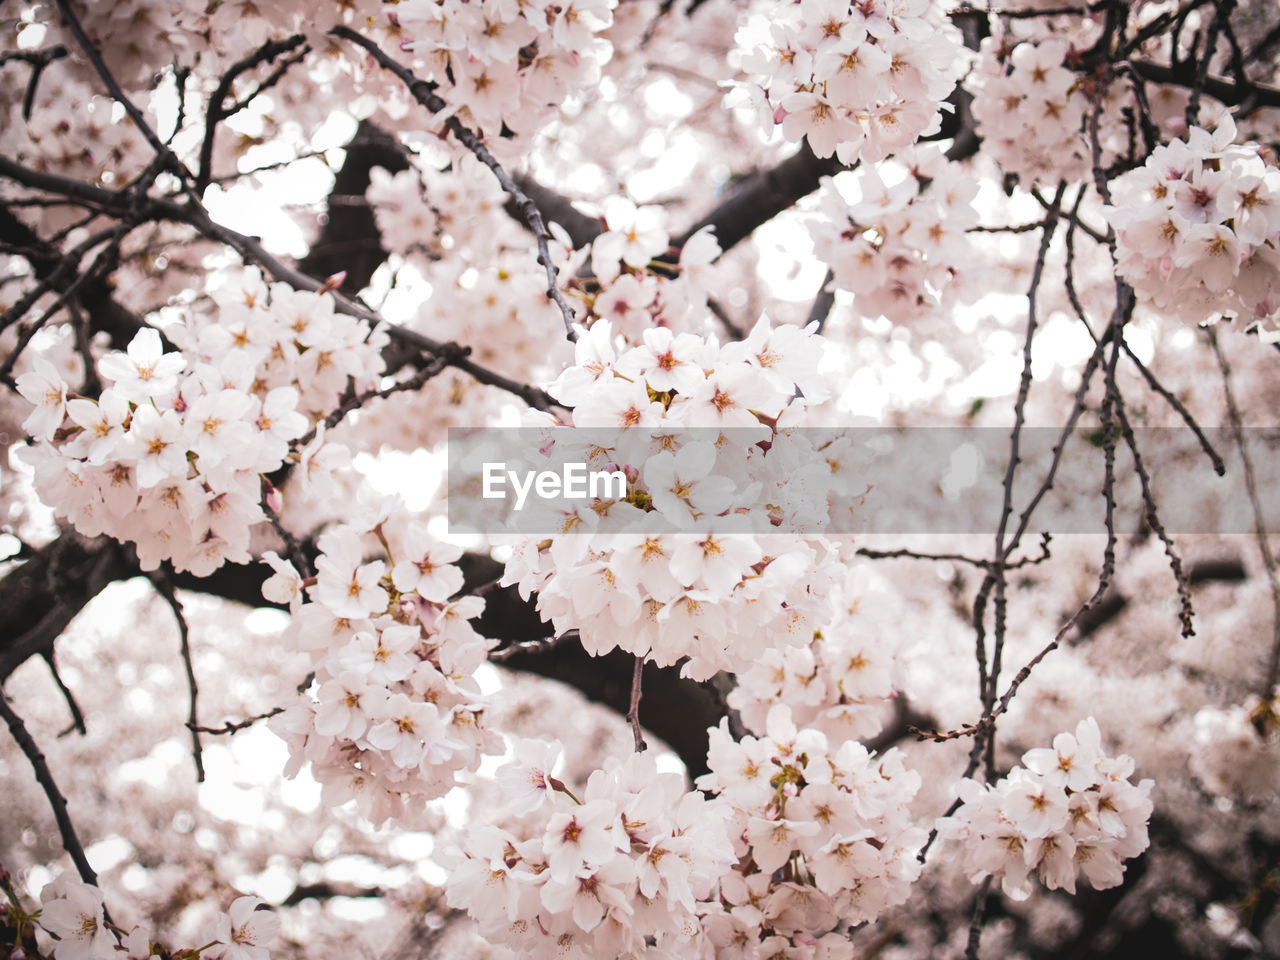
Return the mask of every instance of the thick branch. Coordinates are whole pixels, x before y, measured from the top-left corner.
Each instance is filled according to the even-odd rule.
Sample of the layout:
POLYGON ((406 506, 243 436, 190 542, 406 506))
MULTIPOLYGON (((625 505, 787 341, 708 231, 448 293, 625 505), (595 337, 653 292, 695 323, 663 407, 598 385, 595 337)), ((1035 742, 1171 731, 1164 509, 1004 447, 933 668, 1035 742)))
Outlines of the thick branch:
MULTIPOLYGON (((1204 79, 1203 91, 1228 106, 1245 105, 1243 116, 1260 107, 1280 107, 1280 89, 1257 83, 1241 85, 1210 76, 1204 79)), ((1198 80, 1189 64, 1177 68, 1145 61, 1133 60, 1128 63, 1139 75, 1150 81, 1192 88, 1198 80)))
POLYGON ((4 579, 0 588, 0 655, 0 682, 4 681, 15 669, 32 656, 51 652, 55 641, 85 605, 111 581, 132 576, 135 571, 127 565, 120 546, 107 538, 86 540, 66 530, 61 537, 43 548, 4 579))
MULTIPOLYGON (((387 258, 372 210, 364 204, 333 204, 328 208, 326 220, 306 255, 299 263, 300 269, 310 276, 323 278, 341 273, 345 274, 338 291, 352 298, 367 286, 376 270, 387 258)), ((363 196, 369 186, 371 170, 378 166, 394 174, 407 169, 406 151, 395 137, 368 121, 361 121, 353 140, 346 146, 346 160, 336 174, 332 194, 338 196, 363 196)))
POLYGON ((798 200, 817 189, 822 177, 837 173, 843 166, 834 155, 824 159, 816 158, 805 140, 798 152, 772 168, 750 174, 733 186, 725 198, 673 242, 673 246, 680 248, 700 229, 711 225, 722 250, 727 251, 749 235, 758 227, 789 208, 798 200))

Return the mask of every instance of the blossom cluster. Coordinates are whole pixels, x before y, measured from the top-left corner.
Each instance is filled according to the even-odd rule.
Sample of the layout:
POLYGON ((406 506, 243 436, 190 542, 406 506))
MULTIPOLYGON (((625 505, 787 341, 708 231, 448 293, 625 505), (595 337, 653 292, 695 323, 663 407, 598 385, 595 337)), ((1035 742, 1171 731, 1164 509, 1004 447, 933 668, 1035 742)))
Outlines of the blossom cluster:
POLYGON ((1054 38, 1017 44, 1010 50, 993 36, 982 41, 978 68, 969 79, 969 88, 974 95, 971 109, 983 138, 983 150, 995 159, 1005 173, 1018 176, 1028 188, 1037 181, 1051 182, 1061 178, 1075 180, 1088 179, 1092 167, 1091 148, 1083 132, 1085 114, 1092 109, 1081 78, 1064 64, 1071 48, 1068 41, 1054 38))
POLYGON ((468 829, 458 863, 452 868, 445 893, 450 907, 466 910, 478 923, 480 934, 491 943, 508 945, 526 958, 584 958, 610 956, 680 957, 702 955, 705 939, 698 918, 715 894, 719 878, 737 860, 725 829, 728 807, 685 789, 681 775, 658 772, 653 755, 636 753, 592 773, 580 799, 552 775, 560 752, 558 743, 518 740, 515 759, 496 773, 511 799, 508 811, 526 815, 511 829, 479 824, 468 829))
POLYGON ((1280 715, 1277 711, 1280 695, 1279 687, 1265 700, 1254 695, 1244 703, 1221 708, 1207 706, 1198 711, 1194 718, 1193 746, 1189 756, 1189 769, 1204 787, 1216 794, 1242 803, 1275 802, 1274 788, 1280 768, 1280 715))
POLYGON ((859 316, 874 318, 882 315, 903 323, 975 295, 977 267, 968 264, 966 230, 977 223, 976 182, 935 148, 926 146, 903 152, 892 161, 839 174, 824 184, 816 215, 807 222, 816 255, 831 267, 835 288, 854 292, 853 308, 859 316))
POLYGON ((745 340, 721 346, 716 340, 656 327, 644 331, 642 345, 631 347, 614 340, 609 322, 600 320, 576 344, 576 362, 551 386, 551 394, 573 409, 572 429, 551 429, 555 457, 618 467, 630 478, 625 497, 544 505, 546 527, 573 536, 523 536, 506 566, 504 583, 516 583, 525 597, 537 591, 539 613, 561 632, 578 628, 584 649, 597 656, 617 647, 668 666, 688 656, 682 671, 695 679, 748 666, 773 644, 807 644, 827 611, 825 559, 834 547, 818 533, 826 519, 833 474, 808 434, 786 433, 787 421, 803 422, 806 400, 821 401, 828 389, 818 369, 822 340, 810 329, 760 322, 745 340))
POLYGON ((702 923, 722 956, 785 956, 805 960, 854 956, 847 929, 878 917, 887 908, 905 902, 922 868, 917 856, 927 834, 913 823, 908 806, 921 784, 920 774, 906 768, 896 747, 876 757, 854 740, 830 741, 819 731, 794 726, 789 707, 780 703, 769 711, 766 736, 733 740, 726 721, 710 732, 709 773, 698 779, 699 789, 715 791, 733 810, 730 832, 739 858, 737 866, 721 879, 719 909, 710 911, 702 923))
MULTIPOLYGON (((177 568, 205 576, 226 561, 248 563, 251 528, 265 520, 261 505, 265 477, 291 458, 291 444, 337 403, 351 376, 363 381, 381 369, 381 357, 365 323, 334 313, 331 298, 273 283, 269 289, 255 270, 213 292, 217 318, 194 319, 188 328, 170 326, 165 334, 188 345, 183 352, 166 351, 157 329, 141 328, 125 351, 109 351, 96 365, 104 386, 97 399, 74 395, 58 370, 38 356, 17 380, 18 392, 35 407, 23 425, 40 442, 27 451, 41 490, 51 506, 86 536, 106 535, 135 544, 142 569, 151 570, 167 559, 177 568)), ((303 479, 322 463, 323 432, 301 454, 303 479)))
POLYGON ((1196 127, 1186 137, 1155 148, 1144 165, 1117 178, 1112 185, 1113 204, 1105 212, 1117 235, 1117 272, 1131 284, 1140 300, 1160 313, 1196 324, 1226 316, 1237 317, 1244 326, 1260 325, 1265 339, 1280 339, 1280 170, 1263 159, 1259 143, 1235 144, 1236 127, 1226 115, 1212 132, 1196 127))
POLYGON ((1078 724, 1074 735, 1063 732, 1055 737, 1051 748, 1034 748, 1023 755, 1022 763, 994 785, 963 779, 955 788, 962 803, 952 816, 939 821, 939 835, 964 842, 967 867, 975 883, 987 874, 1001 879, 1004 892, 1016 901, 1031 894, 1033 874, 1049 889, 1064 889, 1074 895, 1078 875, 1082 874, 1096 890, 1120 885, 1124 875, 1123 861, 1138 855, 1148 846, 1147 824, 1153 808, 1150 798, 1153 780, 1129 783, 1135 764, 1129 756, 1108 757, 1103 751, 1098 723, 1091 717, 1078 724))
POLYGON ((375 823, 404 818, 413 805, 442 796, 455 785, 455 772, 477 767, 481 754, 500 751, 500 741, 483 723, 484 699, 473 675, 489 649, 469 621, 483 612, 484 599, 472 596, 453 599, 463 585, 459 548, 432 537, 423 521, 405 511, 394 497, 375 504, 363 519, 330 527, 319 537, 315 577, 304 580, 291 562, 269 552, 265 558, 277 572, 262 588, 267 599, 291 605, 292 615, 287 641, 309 654, 314 680, 293 705, 270 721, 271 728, 289 744, 292 776, 308 761, 329 806, 355 799, 362 816, 375 823), (366 542, 379 546, 381 559, 366 560, 366 542))
POLYGON ((890 584, 864 567, 857 567, 833 597, 834 619, 815 631, 809 644, 767 649, 759 659, 735 675, 736 684, 727 697, 727 704, 738 712, 747 730, 763 735, 771 708, 778 703, 788 703, 795 724, 823 733, 831 743, 867 739, 880 731, 885 704, 895 695, 894 679, 899 667, 893 644, 888 640, 901 613, 889 607, 877 609, 878 599, 892 595, 890 584))
MULTIPOLYGON (((280 0, 269 7, 243 0, 232 0, 216 4, 187 3, 159 4, 146 0, 122 0, 104 5, 85 0, 75 0, 70 5, 85 31, 94 41, 112 72, 129 89, 145 87, 171 60, 172 50, 191 50, 216 60, 238 56, 242 51, 303 22, 303 6, 295 0, 280 0)), ((48 18, 70 46, 75 37, 58 16, 48 18)), ((86 62, 82 68, 87 77, 91 69, 86 62)))
MULTIPOLYGON (((43 930, 57 938, 51 955, 57 960, 142 960, 153 955, 170 956, 163 947, 152 942, 142 927, 136 926, 127 933, 110 928, 104 916, 102 891, 98 887, 73 880, 64 875, 43 887, 38 922, 43 930)), ((269 960, 268 946, 278 933, 280 922, 274 911, 257 909, 263 901, 246 895, 233 901, 225 913, 220 913, 206 924, 200 955, 215 960, 269 960)))
MULTIPOLYGON (((639 207, 621 198, 614 198, 605 204, 603 216, 606 229, 595 238, 590 247, 590 260, 595 282, 591 290, 582 294, 588 309, 584 322, 589 325, 601 318, 610 321, 611 329, 638 344, 645 329, 658 325, 677 330, 698 331, 705 318, 712 263, 722 254, 712 227, 703 227, 682 243, 676 264, 660 263, 657 259, 670 253, 669 238, 656 207, 639 207)), ((563 274, 571 278, 576 271, 575 261, 584 251, 571 258, 563 274)), ((576 283, 570 280, 570 291, 576 283)))
POLYGON ((879 160, 939 128, 939 109, 964 70, 963 47, 959 31, 948 22, 940 6, 925 0, 902 0, 892 3, 849 3, 844 0, 800 0, 770 4, 766 13, 745 15, 734 40, 746 80, 735 84, 726 103, 747 102, 757 110, 763 129, 770 134, 778 127, 790 143, 806 139, 818 157, 838 156, 845 165, 858 160, 879 160))
POLYGON ((284 282, 266 283, 256 266, 222 273, 209 285, 210 310, 193 309, 184 316, 184 323, 164 331, 187 354, 227 369, 229 377, 245 381, 257 392, 289 385, 299 392, 297 408, 314 422, 331 413, 352 380, 357 393, 377 384, 385 366, 380 351, 390 341, 384 328, 371 329, 366 321, 336 311, 334 299, 326 294, 294 289, 284 282))
MULTIPOLYGON (((103 178, 125 177, 141 172, 149 157, 146 142, 133 124, 112 122, 112 100, 94 94, 89 84, 51 69, 42 80, 28 115, 20 97, 8 107, 6 122, 0 126, 0 154, 40 171, 97 183, 109 182, 103 178)), ((52 232, 79 221, 81 213, 69 205, 46 205, 21 209, 37 229, 52 232)), ((5 101, 0 95, 0 110, 5 101)))
POLYGON ((600 68, 612 55, 612 45, 600 35, 611 23, 616 0, 571 0, 565 4, 537 3, 519 4, 496 0, 443 0, 403 0, 388 9, 387 15, 401 35, 401 45, 422 66, 424 78, 439 85, 439 93, 466 125, 483 132, 494 149, 506 149, 501 132, 527 138, 553 114, 555 105, 599 82, 600 68))
MULTIPOLYGON (((503 205, 505 196, 491 172, 468 154, 459 158, 440 150, 421 149, 414 154, 410 168, 394 174, 374 167, 366 196, 373 210, 383 245, 393 253, 394 284, 380 308, 388 314, 402 309, 407 327, 440 340, 467 344, 474 362, 525 383, 553 378, 572 355, 568 342, 508 335, 517 326, 554 331, 564 324, 557 306, 545 296, 547 279, 503 205)), ((375 451, 385 443, 400 449, 430 449, 443 443, 448 429, 490 422, 512 398, 457 370, 445 370, 417 390, 399 392, 371 400, 360 411, 359 422, 339 425, 332 436, 354 450, 375 451)), ((573 268, 565 269, 573 244, 553 239, 550 250, 563 279, 572 279, 573 268)), ((564 237, 555 223, 550 224, 552 234, 564 237)))
MULTIPOLYGON (((389 250, 416 261, 423 267, 449 253, 455 257, 464 253, 472 263, 494 257, 505 232, 500 227, 512 224, 502 207, 506 196, 490 171, 468 154, 459 159, 441 151, 428 154, 424 151, 413 156, 410 167, 393 174, 380 167, 372 168, 365 196, 373 210, 380 238, 389 250)), ((439 263, 438 269, 457 269, 457 263, 439 263)))

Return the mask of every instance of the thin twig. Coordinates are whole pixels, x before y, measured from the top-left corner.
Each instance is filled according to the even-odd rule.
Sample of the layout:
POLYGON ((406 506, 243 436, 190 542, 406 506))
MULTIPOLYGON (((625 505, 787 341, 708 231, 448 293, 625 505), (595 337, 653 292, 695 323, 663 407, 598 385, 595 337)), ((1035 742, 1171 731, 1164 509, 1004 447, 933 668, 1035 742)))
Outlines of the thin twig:
POLYGON ((1123 349, 1145 378, 1149 386, 1176 410, 1189 428, 1193 431, 1203 450, 1210 459, 1218 476, 1224 476, 1226 471, 1225 462, 1212 446, 1193 416, 1177 398, 1161 384, 1140 360, 1129 345, 1121 339, 1123 349))
POLYGON ((1073 434, 1076 425, 1086 406, 1086 395, 1101 362, 1108 339, 1104 339, 1097 344, 1082 373, 1071 411, 1051 452, 1051 462, 1039 487, 1020 516, 1019 525, 1008 542, 1006 553, 1011 554, 1026 533, 1032 516, 1041 501, 1052 489, 1068 441, 1073 434))
POLYGON ((64 730, 57 735, 61 738, 74 731, 83 736, 87 735, 87 728, 84 716, 73 693, 63 680, 57 667, 53 647, 42 652, 42 656, 48 666, 50 673, 66 703, 73 722, 64 730))
MULTIPOLYGON (((230 109, 224 109, 224 102, 238 76, 262 63, 271 61, 282 53, 289 52, 305 42, 305 35, 296 34, 283 40, 269 40, 252 53, 231 65, 223 75, 209 100, 206 113, 204 138, 200 150, 196 180, 196 191, 201 192, 210 184, 213 153, 218 124, 244 107, 238 102, 230 109)), ((261 92, 261 86, 254 94, 261 92)))
POLYGON ((986 905, 992 881, 992 875, 987 875, 984 879, 975 898, 974 906, 970 922, 966 947, 965 960, 978 960, 979 950, 982 928, 986 905))
POLYGON ((562 634, 548 638, 514 643, 497 650, 490 651, 487 655, 487 659, 492 662, 502 663, 522 655, 534 655, 550 651, 565 641, 577 639, 579 635, 578 629, 571 629, 562 634))
POLYGON ((869 548, 858 548, 857 555, 873 559, 892 559, 907 558, 939 562, 952 562, 963 563, 985 569, 990 566, 991 561, 980 558, 975 558, 960 554, 934 553, 919 552, 906 548, 897 548, 890 550, 877 550, 869 548))
POLYGON ((195 733, 202 733, 212 735, 230 735, 245 729, 262 720, 271 718, 284 712, 285 708, 277 707, 264 713, 235 722, 228 721, 221 727, 210 727, 194 725, 188 721, 187 727, 195 733))
POLYGON ((189 629, 181 603, 166 571, 160 570, 147 575, 156 590, 165 600, 173 611, 179 629, 181 657, 184 665, 189 691, 189 716, 186 724, 192 737, 192 754, 196 772, 197 782, 204 782, 205 776, 197 711, 198 687, 193 665, 189 641, 189 629))
MULTIPOLYGON (((558 271, 550 255, 551 238, 536 204, 526 195, 492 155, 478 136, 459 121, 455 115, 450 115, 444 124, 458 140, 490 169, 519 209, 535 238, 538 250, 538 263, 545 268, 548 284, 547 295, 559 308, 564 320, 566 335, 570 341, 576 341, 575 312, 559 288, 558 271)), ((409 70, 387 55, 377 44, 346 26, 337 25, 329 33, 348 40, 363 48, 384 68, 389 70, 405 84, 410 94, 433 114, 446 110, 447 104, 436 94, 436 85, 418 78, 409 70)))
POLYGON ((1198 122, 1201 98, 1205 90, 1210 64, 1216 51, 1219 35, 1224 25, 1234 8, 1236 0, 1215 0, 1215 14, 1208 28, 1203 56, 1200 60, 1185 113, 1186 124, 1188 128, 1196 126, 1198 122))
MULTIPOLYGON (((268 501, 268 497, 264 495, 261 499, 261 506, 273 528, 284 544, 291 561, 301 577, 307 579, 313 575, 313 570, 308 562, 307 555, 297 537, 285 527, 279 514, 268 501)), ((266 485, 269 481, 263 478, 264 494, 267 490, 266 485)))
POLYGON ((1114 552, 1105 563, 1094 592, 1061 626, 1050 641, 1020 669, 1004 692, 996 701, 991 711, 974 723, 964 725, 949 731, 927 730, 913 725, 908 730, 922 740, 942 742, 982 733, 1007 711, 1022 684, 1028 679, 1036 666, 1047 656, 1059 647, 1064 638, 1080 619, 1095 607, 1110 585, 1114 570, 1114 552))
MULTIPOLYGON (((444 344, 445 349, 412 377, 384 389, 372 388, 361 393, 348 395, 324 420, 326 430, 336 427, 347 415, 363 406, 372 399, 383 399, 400 392, 411 392, 419 389, 449 366, 470 354, 470 349, 454 344, 444 344)), ((319 426, 313 426, 307 433, 292 443, 295 448, 303 448, 315 438, 319 426)))
POLYGON ((1122 435, 1134 461, 1135 470, 1139 478, 1147 524, 1157 535, 1163 545, 1171 570, 1174 575, 1180 604, 1179 617, 1184 638, 1194 636, 1193 617, 1194 613, 1190 593, 1190 589, 1181 559, 1171 538, 1160 519, 1149 475, 1141 456, 1132 427, 1128 418, 1122 397, 1116 393, 1115 409, 1122 435))
MULTIPOLYGON (((989 713, 994 702, 1002 661, 1007 625, 1007 580, 1004 564, 1014 544, 1006 544, 1006 536, 1013 513, 1013 491, 1016 472, 1021 460, 1021 436, 1032 380, 1032 346, 1038 327, 1038 292, 1052 239, 1056 229, 1067 185, 1063 179, 1058 185, 1054 199, 1043 221, 1043 230, 1028 292, 1028 319, 1023 351, 1023 363, 1018 393, 1014 404, 1014 422, 1010 436, 1010 454, 1003 481, 1003 499, 1000 518, 994 540, 993 561, 975 604, 975 619, 981 620, 980 608, 985 605, 985 593, 994 587, 993 618, 993 638, 990 669, 980 669, 980 697, 985 712, 989 713)), ((987 772, 989 780, 994 777, 994 725, 986 731, 987 772)))
MULTIPOLYGON (((1107 242, 1105 233, 1090 226, 1078 217, 1078 203, 1069 213, 1060 211, 1060 217, 1067 220, 1096 242, 1103 244, 1107 242)), ((1051 201, 1044 197, 1038 190, 1033 188, 1030 193, 1047 212, 1052 206, 1051 201)))
MULTIPOLYGON (((1116 304, 1107 333, 1099 343, 1089 364, 1094 366, 1108 342, 1111 348, 1104 375, 1105 391, 1100 413, 1104 455, 1104 480, 1102 488, 1105 507, 1105 524, 1107 536, 1102 565, 1094 592, 1062 625, 1048 644, 1020 669, 1004 693, 998 699, 994 698, 994 681, 985 689, 993 701, 978 721, 947 732, 911 729, 920 739, 940 742, 967 736, 976 737, 966 776, 970 775, 975 766, 974 758, 986 747, 989 760, 993 739, 987 733, 1012 702, 1018 690, 1041 661, 1060 646, 1062 640, 1081 618, 1096 606, 1110 586, 1115 568, 1115 550, 1117 539, 1115 531, 1115 433, 1112 427, 1115 405, 1118 399, 1115 374, 1123 325, 1131 314, 1134 302, 1131 288, 1117 277, 1116 284, 1116 304)), ((921 860, 936 836, 936 827, 921 852, 921 860)), ((1085 380, 1077 397, 1088 386, 1085 380)), ((958 808, 958 801, 947 814, 958 808)))
POLYGON ((1216 357, 1221 372, 1229 419, 1234 439, 1240 452, 1247 492, 1254 515, 1256 536, 1273 599, 1273 640, 1262 690, 1263 698, 1269 700, 1274 696, 1274 689, 1280 677, 1280 578, 1277 574, 1277 564, 1269 543, 1266 522, 1262 509, 1251 459, 1247 450, 1241 414, 1236 402, 1231 384, 1231 370, 1214 329, 1207 326, 1206 332, 1216 357))

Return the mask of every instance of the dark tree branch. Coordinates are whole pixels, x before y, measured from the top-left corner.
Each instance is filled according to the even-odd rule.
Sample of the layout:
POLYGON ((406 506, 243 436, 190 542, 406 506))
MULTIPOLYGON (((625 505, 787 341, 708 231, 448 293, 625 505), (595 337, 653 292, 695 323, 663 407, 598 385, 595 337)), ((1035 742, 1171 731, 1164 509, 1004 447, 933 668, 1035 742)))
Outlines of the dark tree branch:
POLYGON ((54 0, 66 26, 103 82, 113 99, 121 104, 132 121, 155 151, 162 167, 171 171, 185 184, 191 179, 189 172, 169 147, 158 136, 139 109, 128 97, 113 76, 96 48, 85 33, 82 26, 72 10, 69 0, 54 0))
POLYGON ((22 114, 24 121, 30 121, 40 79, 46 67, 51 63, 67 56, 68 52, 65 46, 59 44, 46 49, 37 51, 12 50, 0 52, 0 68, 10 62, 24 62, 31 66, 31 70, 22 105, 22 114))
MULTIPOLYGON (((67 801, 60 791, 52 775, 46 759, 21 719, 11 707, 0 689, 0 714, 5 720, 11 734, 30 763, 50 805, 60 832, 63 846, 84 883, 97 887, 97 876, 89 862, 69 815, 67 801)), ((104 906, 103 910, 105 919, 110 923, 110 915, 104 906)))
POLYGON ((1225 582, 1241 581, 1247 579, 1247 571, 1241 557, 1223 557, 1195 561, 1189 566, 1187 577, 1189 584, 1218 581, 1225 582))
POLYGON ((843 166, 835 156, 822 159, 815 157, 805 140, 796 153, 773 168, 755 172, 739 180, 716 206, 671 243, 678 250, 701 228, 712 227, 722 251, 726 252, 753 232, 758 227, 793 205, 796 201, 817 189, 822 177, 837 173, 843 166))
POLYGON ((981 935, 985 911, 993 876, 989 875, 984 878, 976 895, 968 931, 965 955, 965 960, 978 960, 981 935))
MULTIPOLYGON (((1261 107, 1280 107, 1280 89, 1257 83, 1241 85, 1207 75, 1202 85, 1203 92, 1229 106, 1242 106, 1241 116, 1246 116, 1261 107)), ((1190 88, 1194 88, 1196 78, 1186 65, 1174 67, 1138 60, 1132 60, 1127 63, 1138 74, 1150 81, 1190 88)))
POLYGON ((806 324, 818 323, 817 332, 821 333, 833 307, 835 299, 833 271, 829 268, 811 307, 806 324))
MULTIPOLYGON (((543 623, 532 600, 524 601, 512 587, 489 592, 484 612, 474 623, 479 634, 504 644, 492 659, 510 669, 559 681, 579 691, 590 700, 605 705, 624 718, 630 710, 636 658, 617 648, 600 658, 587 654, 572 635, 554 639, 550 624, 543 623)), ((643 673, 643 728, 666 744, 681 758, 691 778, 707 772, 707 729, 719 723, 725 712, 722 700, 710 684, 701 684, 680 676, 677 668, 661 668, 646 662, 643 673)), ((462 564, 468 586, 488 583, 503 568, 488 556, 465 555, 462 564)))
POLYGON ((323 900, 339 897, 346 898, 381 898, 387 892, 378 887, 362 887, 355 884, 331 881, 322 881, 316 883, 299 885, 280 903, 280 907, 293 907, 308 899, 323 900))
POLYGON ((52 651, 54 643, 84 606, 110 582, 134 575, 126 565, 123 552, 115 542, 105 538, 86 540, 65 529, 59 538, 41 549, 5 577, 0 594, 0 683, 31 656, 52 651))
MULTIPOLYGON (((109 582, 138 575, 136 563, 127 549, 106 538, 87 543, 67 531, 0 582, 0 681, 31 656, 49 649, 74 616, 109 582), (41 622, 21 636, 14 628, 43 618, 41 622), (18 635, 7 644, 3 637, 18 635)), ((477 631, 502 645, 491 659, 512 670, 560 681, 624 717, 629 712, 635 657, 617 650, 602 658, 588 656, 572 634, 553 639, 549 624, 543 624, 532 602, 522 600, 513 587, 487 591, 485 611, 476 623, 477 631)), ((644 727, 676 751, 693 778, 706 772, 707 731, 725 715, 723 703, 711 687, 680 677, 676 668, 660 668, 651 663, 644 666, 644 727)), ((280 607, 262 599, 261 584, 273 573, 265 563, 225 565, 206 578, 175 572, 170 578, 172 586, 257 607, 280 607)), ((470 588, 491 582, 501 571, 501 565, 487 556, 465 555, 462 564, 470 588)), ((197 728, 201 733, 227 732, 225 727, 197 728)))
MULTIPOLYGON (((338 290, 348 297, 354 297, 367 286, 378 266, 387 259, 387 251, 383 248, 372 210, 368 206, 330 204, 323 226, 308 253, 299 263, 300 270, 313 277, 326 277, 342 273, 346 274, 338 290)), ((346 145, 346 159, 335 177, 332 195, 364 197, 371 180, 370 173, 375 166, 394 174, 409 168, 408 153, 396 137, 367 121, 362 120, 352 141, 346 145)), ((399 368, 388 362, 389 370, 399 368)))
MULTIPOLYGON (((196 193, 202 193, 209 184, 212 176, 212 160, 218 124, 223 120, 240 111, 251 99, 284 74, 282 69, 278 71, 254 91, 253 95, 243 102, 238 101, 229 108, 225 108, 224 100, 231 93, 234 82, 239 76, 263 63, 269 63, 282 54, 293 50, 305 43, 305 37, 301 34, 296 34, 283 40, 269 40, 252 53, 231 65, 224 74, 209 100, 205 121, 205 133, 200 152, 195 187, 196 193)), ((290 66, 292 61, 286 61, 284 67, 290 66)))
MULTIPOLYGON (((603 230, 600 220, 582 213, 573 206, 571 200, 540 184, 531 177, 517 174, 514 178, 521 189, 537 206, 545 221, 558 223, 566 232, 575 248, 580 248, 591 243, 603 230)), ((509 198, 505 206, 507 213, 521 223, 525 223, 520 209, 513 199, 509 198)))
POLYGON ((73 274, 66 286, 47 309, 21 333, 14 348, 0 365, 0 382, 14 386, 11 376, 14 365, 31 341, 49 320, 67 305, 80 288, 96 279, 105 279, 114 268, 118 255, 119 244, 132 227, 125 223, 93 235, 72 252, 72 259, 77 266, 80 260, 92 247, 106 244, 97 255, 87 271, 73 274))
MULTIPOLYGON (((285 282, 297 289, 313 292, 332 289, 325 283, 287 265, 267 251, 259 240, 240 233, 214 221, 202 205, 195 202, 179 203, 166 199, 150 197, 130 203, 121 194, 68 178, 31 170, 0 155, 0 174, 32 188, 66 196, 80 197, 101 204, 108 210, 124 216, 180 222, 195 228, 201 235, 231 247, 246 261, 262 267, 273 279, 285 282)), ((548 410, 558 405, 545 391, 505 376, 471 361, 459 345, 442 343, 415 331, 394 325, 386 325, 388 335, 405 347, 436 356, 447 355, 460 357, 449 365, 468 374, 482 384, 493 386, 511 393, 536 409, 548 410)), ((335 309, 375 325, 384 322, 379 314, 341 294, 334 292, 335 309)), ((138 319, 134 331, 142 325, 138 319)))
POLYGON ((67 728, 59 733, 59 738, 74 731, 83 736, 87 734, 87 729, 83 713, 78 704, 73 693, 63 680, 57 667, 53 649, 51 648, 41 654, 48 666, 51 676, 63 697, 71 716, 72 722, 67 728))
POLYGON ((1210 64, 1216 52, 1219 36, 1235 5, 1235 0, 1215 0, 1215 14, 1211 22, 1206 36, 1204 52, 1198 66, 1185 113, 1186 122, 1188 127, 1194 126, 1198 123, 1200 104, 1208 74, 1210 64))

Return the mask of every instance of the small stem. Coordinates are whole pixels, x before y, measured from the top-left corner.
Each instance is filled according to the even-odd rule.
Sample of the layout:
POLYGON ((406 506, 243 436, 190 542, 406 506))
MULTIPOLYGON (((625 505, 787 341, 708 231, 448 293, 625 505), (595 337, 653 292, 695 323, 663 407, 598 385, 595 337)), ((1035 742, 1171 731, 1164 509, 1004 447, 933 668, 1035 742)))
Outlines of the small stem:
POLYGON ((634 748, 635 752, 644 752, 647 748, 647 744, 644 740, 640 724, 638 713, 642 692, 642 677, 644 660, 642 656, 636 654, 634 662, 630 703, 630 708, 627 715, 627 720, 631 723, 635 744, 634 748))

